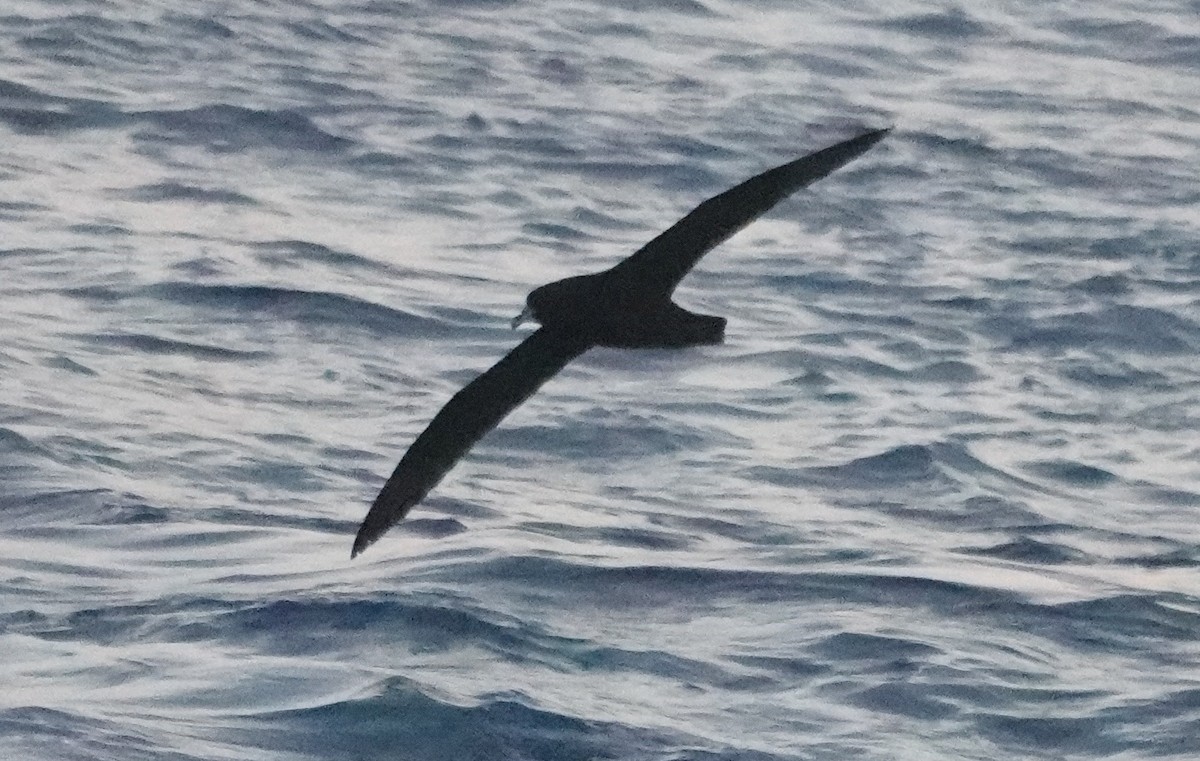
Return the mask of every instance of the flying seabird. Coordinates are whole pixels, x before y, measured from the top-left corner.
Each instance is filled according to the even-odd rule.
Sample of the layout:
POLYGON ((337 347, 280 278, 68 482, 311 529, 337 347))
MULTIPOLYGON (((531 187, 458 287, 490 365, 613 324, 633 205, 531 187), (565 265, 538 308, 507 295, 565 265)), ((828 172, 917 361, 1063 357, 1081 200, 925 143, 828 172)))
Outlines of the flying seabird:
POLYGON ((524 310, 511 322, 514 328, 529 318, 542 325, 506 356, 455 394, 411 445, 373 503, 354 540, 352 559, 410 512, 476 442, 562 368, 591 347, 668 348, 721 343, 727 319, 689 312, 671 301, 672 292, 703 255, 758 218, 790 194, 822 178, 867 151, 891 130, 872 130, 758 175, 704 202, 628 258, 606 271, 555 281, 530 292, 524 310))

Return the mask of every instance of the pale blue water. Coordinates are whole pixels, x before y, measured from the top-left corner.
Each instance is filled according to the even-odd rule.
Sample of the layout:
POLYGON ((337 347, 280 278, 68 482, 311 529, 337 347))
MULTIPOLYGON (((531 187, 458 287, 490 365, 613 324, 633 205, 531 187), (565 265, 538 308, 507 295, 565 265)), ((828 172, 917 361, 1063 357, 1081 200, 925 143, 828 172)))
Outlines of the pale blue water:
POLYGON ((367 2, 9 2, 0 18, 0 759, 655 759, 1192 759, 1200 752, 1200 3, 997 3, 985 12, 931 3, 672 2, 647 11, 642 3, 367 2), (897 125, 883 144, 711 253, 677 293, 685 307, 730 317, 725 345, 677 352, 590 351, 488 437, 402 526, 350 563, 352 532, 397 458, 451 394, 520 340, 506 325, 536 284, 613 265, 703 199, 750 175, 870 127, 897 125))

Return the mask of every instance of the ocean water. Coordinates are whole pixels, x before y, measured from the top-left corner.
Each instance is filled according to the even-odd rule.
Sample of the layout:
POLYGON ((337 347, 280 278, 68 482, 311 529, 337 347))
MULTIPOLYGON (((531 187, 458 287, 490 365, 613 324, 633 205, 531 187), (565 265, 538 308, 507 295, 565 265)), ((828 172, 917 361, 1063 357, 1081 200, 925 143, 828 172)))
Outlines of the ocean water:
POLYGON ((640 759, 662 761, 845 759, 1193 759, 1200 753, 1200 2, 1125 0, 1061 4, 1014 0, 978 8, 939 3, 635 2, 165 2, 8 0, 0 27, 0 758, 61 760, 640 759), (725 344, 679 351, 590 350, 486 438, 403 524, 351 563, 352 533, 396 460, 450 395, 521 340, 507 325, 536 284, 611 266, 704 199, 753 174, 873 126, 896 130, 869 154, 789 201, 706 257, 676 294, 685 307, 730 318, 725 344))

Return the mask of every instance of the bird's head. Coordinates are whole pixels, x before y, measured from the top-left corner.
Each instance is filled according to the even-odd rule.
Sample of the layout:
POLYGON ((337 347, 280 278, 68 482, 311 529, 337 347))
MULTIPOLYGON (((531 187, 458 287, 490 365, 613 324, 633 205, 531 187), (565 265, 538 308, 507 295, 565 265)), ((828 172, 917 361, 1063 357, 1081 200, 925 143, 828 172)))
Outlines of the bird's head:
POLYGON ((588 313, 597 307, 602 292, 600 279, 597 274, 568 278, 550 283, 537 288, 528 295, 524 309, 511 323, 514 329, 524 322, 531 320, 539 323, 544 326, 555 325, 567 325, 585 320, 588 313))

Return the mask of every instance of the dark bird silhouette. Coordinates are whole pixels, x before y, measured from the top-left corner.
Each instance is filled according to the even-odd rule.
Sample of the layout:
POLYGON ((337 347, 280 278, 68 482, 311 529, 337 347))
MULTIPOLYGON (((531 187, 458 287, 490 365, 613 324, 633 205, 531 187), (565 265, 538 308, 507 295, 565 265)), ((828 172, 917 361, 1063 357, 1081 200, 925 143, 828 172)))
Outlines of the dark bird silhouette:
POLYGON ((524 311, 512 322, 514 328, 530 317, 542 326, 495 365, 455 394, 411 445, 373 503, 356 536, 351 554, 355 557, 411 511, 478 440, 562 368, 592 346, 632 348, 684 347, 722 342, 726 319, 689 312, 671 301, 673 290, 704 254, 755 220, 789 195, 841 167, 880 141, 890 129, 873 130, 765 172, 708 200, 622 262, 603 272, 564 279, 540 287, 529 293, 524 311))

